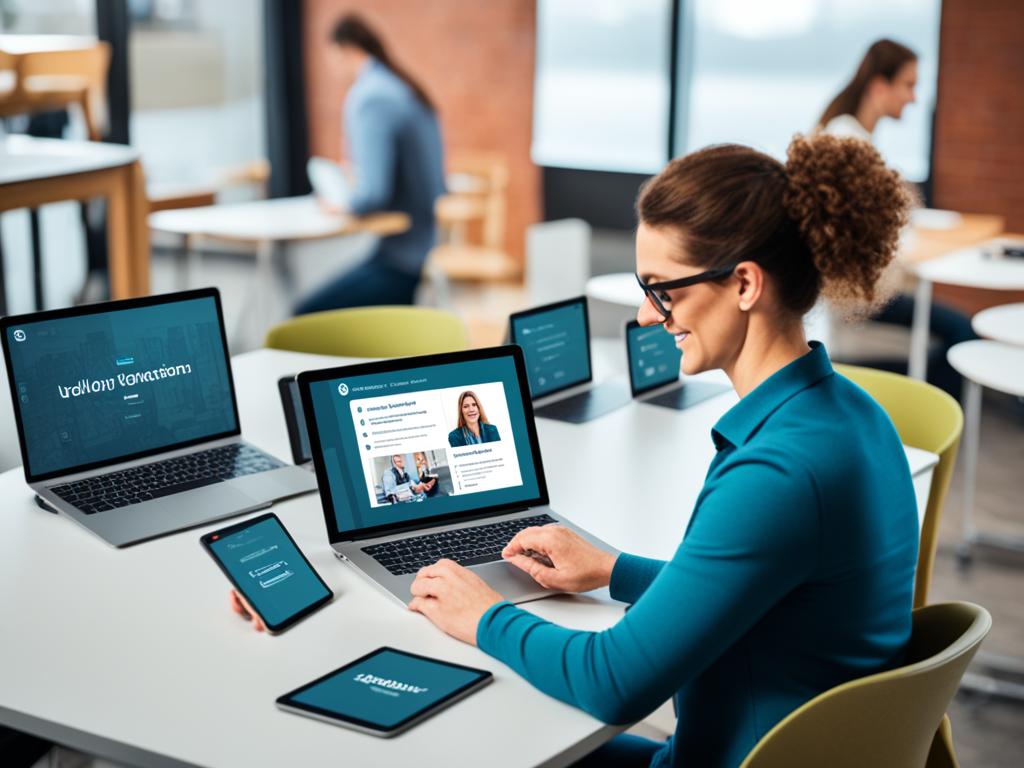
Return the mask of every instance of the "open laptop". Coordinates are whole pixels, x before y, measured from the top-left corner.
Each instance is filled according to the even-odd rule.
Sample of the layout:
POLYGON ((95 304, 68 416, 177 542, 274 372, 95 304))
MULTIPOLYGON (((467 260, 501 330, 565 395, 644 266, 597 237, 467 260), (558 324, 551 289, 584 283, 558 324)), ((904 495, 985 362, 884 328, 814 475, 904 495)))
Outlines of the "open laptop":
POLYGON ((593 384, 588 314, 586 298, 581 296, 515 313, 510 316, 509 337, 511 342, 523 348, 527 369, 530 392, 534 400, 534 411, 537 416, 575 423, 582 423, 597 418, 629 403, 630 395, 619 381, 607 381, 597 385, 593 384))
POLYGON ((242 441, 218 290, 207 289, 2 318, 0 327, 26 479, 43 507, 67 516, 115 546, 122 546, 218 519, 269 506, 274 500, 315 489, 311 474, 286 464, 242 441))
POLYGON ((282 377, 278 381, 278 388, 281 401, 294 464, 303 469, 313 472, 312 454, 297 381, 295 375, 282 377))
POLYGON ((505 346, 373 363, 300 373, 298 377, 329 539, 337 556, 351 563, 379 587, 405 605, 411 599, 410 586, 418 569, 444 557, 473 569, 506 598, 517 603, 553 593, 501 558, 502 548, 520 529, 559 522, 605 550, 613 549, 551 510, 527 385, 523 353, 519 347, 505 346), (479 414, 480 433, 487 441, 475 442, 463 432, 473 432, 473 409, 479 414), (438 476, 437 484, 425 489, 421 477, 438 476))
POLYGON ((729 390, 725 385, 691 380, 683 382, 680 377, 682 352, 676 345, 672 334, 668 333, 661 325, 643 327, 635 320, 629 320, 625 326, 626 343, 631 392, 634 398, 646 403, 678 410, 682 410, 729 390))

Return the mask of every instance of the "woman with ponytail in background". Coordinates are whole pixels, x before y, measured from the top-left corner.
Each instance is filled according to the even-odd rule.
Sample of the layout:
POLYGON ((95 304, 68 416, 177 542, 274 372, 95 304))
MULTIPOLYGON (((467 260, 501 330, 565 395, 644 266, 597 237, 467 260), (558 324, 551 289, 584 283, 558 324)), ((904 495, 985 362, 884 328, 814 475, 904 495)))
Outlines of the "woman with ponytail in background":
MULTIPOLYGON (((636 266, 643 293, 637 320, 644 326, 662 325, 682 350, 685 374, 722 368, 741 400, 718 421, 710 434, 717 452, 677 549, 670 561, 603 552, 559 525, 525 529, 509 542, 503 556, 546 587, 576 593, 609 586, 611 596, 632 606, 615 626, 598 633, 559 627, 507 602, 471 571, 447 560, 421 569, 412 587, 411 607, 443 630, 499 659, 541 690, 612 724, 635 723, 673 696, 678 714, 676 733, 665 743, 622 734, 581 761, 581 765, 735 767, 772 727, 800 705, 836 685, 900 665, 909 639, 918 536, 916 502, 906 455, 890 418, 866 392, 834 371, 825 347, 805 338, 802 317, 822 294, 847 305, 877 302, 879 276, 893 257, 909 204, 903 184, 867 142, 819 135, 792 141, 785 164, 743 145, 714 146, 674 160, 641 190, 637 205, 636 266)), ((670 455, 661 457, 665 507, 678 505, 670 455)), ((615 512, 643 524, 644 509, 622 509, 615 512)))
POLYGON ((434 202, 444 192, 443 155, 439 124, 434 105, 422 86, 392 59, 378 35, 359 17, 353 14, 341 17, 330 37, 337 47, 333 58, 343 82, 352 83, 345 98, 343 121, 345 138, 355 180, 347 210, 359 216, 381 211, 402 211, 411 217, 411 229, 401 234, 383 239, 365 262, 338 277, 300 302, 295 311, 299 314, 352 306, 411 304, 425 258, 435 242, 434 202))
MULTIPOLYGON (((851 80, 826 108, 818 123, 817 132, 840 137, 852 137, 871 142, 878 122, 883 118, 900 119, 904 108, 915 101, 915 89, 918 77, 917 55, 904 45, 888 39, 880 39, 870 46, 851 80)), ((947 351, 956 344, 977 338, 972 329, 969 318, 962 313, 939 302, 932 302, 929 327, 942 341, 929 351, 928 380, 959 400, 962 389, 962 379, 947 361, 947 351)), ((870 317, 874 321, 911 328, 915 301, 911 295, 900 294, 892 297, 870 317)), ((904 361, 871 360, 857 360, 863 364, 907 374, 907 365, 904 361)))

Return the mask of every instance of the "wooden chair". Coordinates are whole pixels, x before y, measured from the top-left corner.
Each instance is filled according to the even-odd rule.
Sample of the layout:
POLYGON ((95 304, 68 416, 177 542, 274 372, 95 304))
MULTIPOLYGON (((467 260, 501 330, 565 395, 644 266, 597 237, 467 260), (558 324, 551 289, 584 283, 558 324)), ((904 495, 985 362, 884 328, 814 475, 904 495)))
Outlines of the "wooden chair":
POLYGON ((428 268, 435 270, 450 280, 472 282, 499 282, 518 278, 521 272, 520 265, 504 251, 508 177, 508 168, 504 157, 496 153, 474 152, 453 155, 449 163, 448 183, 450 191, 436 202, 435 209, 441 243, 431 251, 428 268))
POLYGON ((0 51, 0 71, 13 72, 14 76, 4 78, 10 87, 0 89, 0 116, 37 113, 64 109, 73 104, 78 104, 82 109, 89 139, 98 142, 102 135, 102 115, 106 80, 110 59, 110 45, 103 41, 97 41, 95 45, 87 48, 31 52, 16 55, 0 51))

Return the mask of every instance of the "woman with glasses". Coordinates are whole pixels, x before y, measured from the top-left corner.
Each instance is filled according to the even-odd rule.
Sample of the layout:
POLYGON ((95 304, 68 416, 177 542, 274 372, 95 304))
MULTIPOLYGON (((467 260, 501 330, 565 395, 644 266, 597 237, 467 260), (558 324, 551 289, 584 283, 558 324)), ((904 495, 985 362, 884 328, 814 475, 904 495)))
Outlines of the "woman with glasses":
MULTIPOLYGON (((561 526, 524 529, 509 542, 503 556, 544 586, 575 593, 609 586, 612 597, 632 606, 617 624, 602 632, 577 631, 555 625, 507 602, 471 571, 445 560, 420 570, 409 603, 445 631, 501 660, 541 690, 612 724, 638 721, 672 696, 679 717, 676 732, 666 743, 621 734, 581 762, 590 765, 737 766, 767 731, 800 705, 836 685, 901 664, 908 640, 918 537, 915 495, 904 450, 888 415, 860 388, 834 371, 825 348, 804 336, 802 317, 822 294, 839 303, 868 305, 880 299, 876 282, 893 256, 909 205, 903 184, 867 142, 820 135, 793 139, 785 164, 745 146, 714 146, 674 160, 642 189, 637 205, 636 265, 643 292, 637 321, 646 326, 662 325, 682 350, 686 374, 722 368, 741 399, 712 429, 716 453, 676 552, 668 562, 598 550, 561 526)), ((670 456, 663 503, 673 505, 670 456)), ((642 508, 617 511, 643 524, 642 508)))

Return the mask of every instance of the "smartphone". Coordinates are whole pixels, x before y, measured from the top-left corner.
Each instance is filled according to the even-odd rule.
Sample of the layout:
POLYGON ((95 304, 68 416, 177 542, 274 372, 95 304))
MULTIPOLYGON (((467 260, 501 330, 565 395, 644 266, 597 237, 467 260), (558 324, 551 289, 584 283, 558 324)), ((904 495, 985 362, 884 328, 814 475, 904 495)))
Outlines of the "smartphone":
POLYGON ((202 535, 200 542, 231 583, 262 619, 269 632, 276 634, 284 631, 332 600, 333 593, 305 557, 275 514, 269 513, 202 535))
POLYGON ((277 698, 277 706, 283 710, 382 737, 391 737, 405 731, 491 682, 493 675, 488 671, 455 664, 387 647, 383 647, 277 698))

